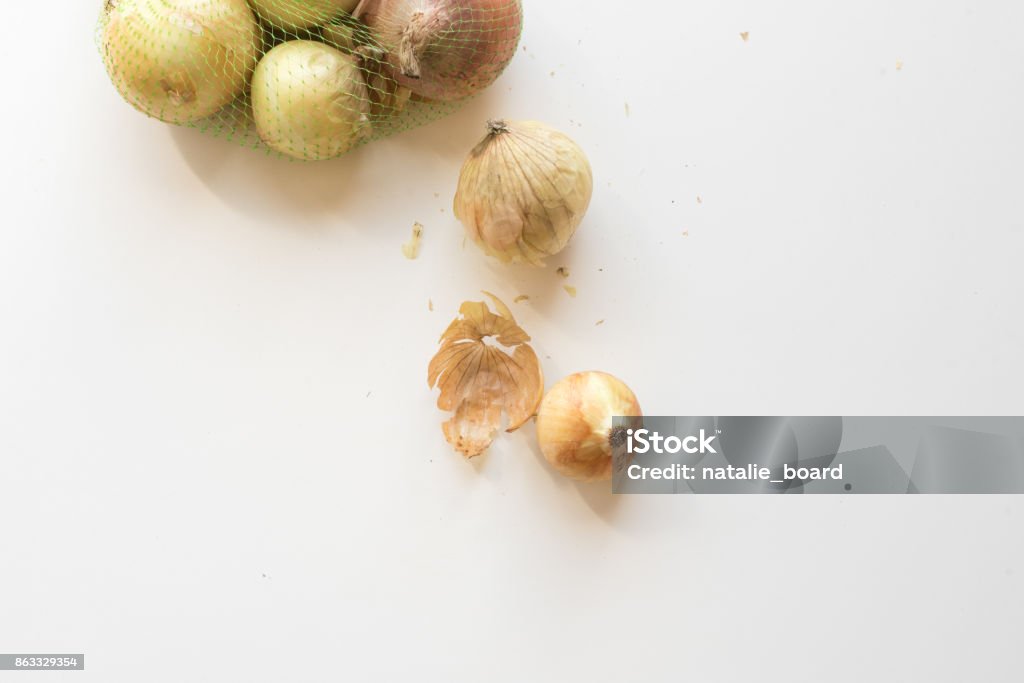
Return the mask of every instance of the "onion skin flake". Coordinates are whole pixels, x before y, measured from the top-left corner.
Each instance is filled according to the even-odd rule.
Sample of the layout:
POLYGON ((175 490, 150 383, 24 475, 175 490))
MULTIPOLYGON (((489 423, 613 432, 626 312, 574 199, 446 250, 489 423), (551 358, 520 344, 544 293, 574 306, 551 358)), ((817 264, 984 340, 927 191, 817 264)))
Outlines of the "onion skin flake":
POLYGON ((440 339, 441 346, 428 367, 428 386, 442 390, 436 404, 441 409, 455 414, 441 426, 446 439, 459 453, 468 458, 479 456, 487 450, 500 430, 502 414, 508 416, 507 432, 515 431, 535 415, 543 395, 544 379, 537 355, 529 344, 530 338, 518 325, 507 306, 493 295, 489 295, 498 313, 493 313, 485 302, 464 302, 460 308, 460 316, 451 323, 440 339))

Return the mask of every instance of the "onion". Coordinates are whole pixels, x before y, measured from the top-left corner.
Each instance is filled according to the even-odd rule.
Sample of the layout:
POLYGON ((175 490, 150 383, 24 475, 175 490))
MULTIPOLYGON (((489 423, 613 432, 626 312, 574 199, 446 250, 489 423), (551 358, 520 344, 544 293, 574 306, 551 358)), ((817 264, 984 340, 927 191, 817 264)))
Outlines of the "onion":
POLYGON ((642 412, 636 397, 626 384, 612 375, 603 372, 591 371, 573 374, 557 382, 544 398, 539 406, 536 423, 537 438, 543 455, 554 468, 564 475, 582 481, 601 481, 611 479, 617 458, 626 455, 627 429, 639 429, 643 427, 642 412), (620 424, 615 421, 616 417, 625 418, 620 424))
POLYGON ((364 0, 354 13, 374 31, 376 39, 387 52, 393 74, 398 82, 423 98, 445 101, 458 100, 478 92, 493 83, 514 56, 522 28, 522 9, 520 0, 364 0))
POLYGON ((257 60, 259 31, 255 17, 244 0, 106 0, 101 38, 104 60, 109 74, 116 87, 128 102, 146 114, 171 123, 187 123, 213 114, 240 95, 257 60))
MULTIPOLYGON (((463 224, 469 237, 488 253, 505 262, 527 262, 542 266, 545 257, 555 255, 566 247, 583 219, 591 200, 593 189, 593 177, 590 164, 583 150, 569 137, 543 123, 494 120, 488 122, 488 134, 469 154, 460 173, 454 204, 455 215, 463 224)), ((568 273, 561 267, 558 272, 568 278, 568 273)), ((567 288, 569 294, 575 297, 575 290, 567 288)))
POLYGON ((321 25, 343 12, 351 12, 358 4, 359 0, 248 0, 251 6, 269 24, 285 30, 302 30, 321 25))
POLYGON ((258 64, 253 75, 251 89, 254 117, 258 133, 267 146, 283 154, 306 160, 320 160, 335 157, 351 149, 368 130, 370 99, 357 59, 325 44, 313 41, 297 40, 283 43, 270 50, 258 64))

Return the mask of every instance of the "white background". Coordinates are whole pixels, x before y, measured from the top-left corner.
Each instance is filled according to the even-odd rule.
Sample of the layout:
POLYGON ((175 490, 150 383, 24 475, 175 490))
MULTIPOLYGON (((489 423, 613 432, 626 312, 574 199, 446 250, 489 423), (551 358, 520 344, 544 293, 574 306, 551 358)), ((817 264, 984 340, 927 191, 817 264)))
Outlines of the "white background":
POLYGON ((1024 414, 1021 304, 1024 5, 1008 0, 617 3, 586 0, 527 0, 523 48, 498 84, 451 118, 318 165, 292 164, 144 118, 118 99, 92 41, 98 2, 11 3, 4 11, 0 264, 0 652, 86 652, 86 673, 35 674, 40 681, 606 680, 1018 681, 1024 498, 612 497, 603 487, 575 485, 554 474, 537 454, 532 426, 500 439, 485 459, 467 464, 445 444, 425 371, 437 339, 463 300, 487 291, 533 297, 514 309, 542 357, 549 383, 574 370, 605 369, 629 382, 649 414, 1024 414), (542 271, 501 267, 464 242, 450 208, 459 166, 491 116, 542 119, 572 134, 589 153, 596 175, 595 201, 571 248, 542 271), (400 252, 415 220, 426 225, 422 256, 411 263, 400 252), (564 293, 557 265, 568 266, 578 299, 564 293))

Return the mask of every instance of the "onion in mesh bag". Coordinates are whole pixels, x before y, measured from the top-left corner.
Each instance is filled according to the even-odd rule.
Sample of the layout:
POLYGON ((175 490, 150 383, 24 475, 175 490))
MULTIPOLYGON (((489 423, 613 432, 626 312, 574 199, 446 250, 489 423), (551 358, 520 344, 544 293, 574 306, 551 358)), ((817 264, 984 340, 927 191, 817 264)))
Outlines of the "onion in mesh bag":
POLYGON ((245 0, 106 0, 101 38, 104 61, 112 81, 125 99, 144 113, 170 123, 188 123, 211 115, 232 101, 244 90, 247 79, 256 62, 260 37, 257 22, 245 0))
POLYGON ((351 12, 358 4, 359 0, 249 0, 250 4, 267 23, 285 30, 303 30, 324 24, 344 12, 351 12))
POLYGON ((259 136, 267 146, 286 155, 305 160, 321 160, 336 157, 352 148, 369 130, 370 97, 357 58, 320 42, 296 40, 283 43, 270 50, 258 64, 253 75, 251 90, 254 119, 259 136))
POLYGON ((373 30, 375 38, 387 52, 394 78, 402 85, 423 98, 444 101, 458 100, 478 92, 493 83, 514 56, 522 28, 521 0, 363 0, 354 13, 373 30))

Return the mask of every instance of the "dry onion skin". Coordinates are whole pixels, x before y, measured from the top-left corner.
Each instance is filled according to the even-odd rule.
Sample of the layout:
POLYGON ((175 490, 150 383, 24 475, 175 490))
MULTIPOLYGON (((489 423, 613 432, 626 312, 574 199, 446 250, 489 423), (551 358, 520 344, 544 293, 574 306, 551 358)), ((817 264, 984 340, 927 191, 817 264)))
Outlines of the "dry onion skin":
POLYGON ((561 380, 545 395, 537 415, 537 438, 544 457, 558 471, 565 476, 585 482, 610 480, 612 476, 615 456, 626 452, 626 429, 642 427, 642 412, 636 397, 626 384, 612 375, 601 372, 592 371, 573 374, 561 380), (622 424, 613 424, 616 416, 633 418, 622 424))
POLYGON ((428 385, 442 390, 437 402, 438 408, 455 413, 442 427, 446 440, 459 452, 469 459, 478 456, 486 451, 500 430, 502 413, 507 415, 507 432, 515 431, 535 414, 543 394, 544 381, 538 358, 528 343, 531 338, 518 325, 507 306, 490 294, 497 313, 492 312, 484 302, 464 302, 460 308, 460 316, 451 323, 440 339, 441 347, 429 364, 428 385))
POLYGON ((253 75, 251 90, 254 119, 259 136, 268 147, 288 156, 305 160, 323 160, 339 156, 360 142, 369 130, 370 102, 358 59, 324 43, 305 40, 296 40, 280 44, 267 53, 258 64, 253 75))
POLYGON ((514 122, 498 120, 488 122, 488 134, 471 152, 463 165, 454 202, 455 215, 462 223, 468 236, 487 253, 506 263, 544 264, 544 258, 556 254, 565 248, 576 231, 589 207, 593 190, 592 170, 585 153, 571 138, 545 124, 533 121, 514 122))
POLYGON ((522 28, 522 8, 520 0, 363 0, 353 13, 372 30, 376 41, 386 50, 393 77, 401 84, 423 98, 439 101, 454 101, 466 98, 491 85, 504 70, 515 54, 522 28))
POLYGON ((103 58, 110 77, 122 96, 137 109, 148 115, 170 123, 182 124, 200 120, 217 112, 241 94, 256 63, 260 36, 257 20, 245 0, 107 0, 104 9, 101 38, 103 58))
POLYGON ((272 26, 288 31, 293 31, 307 29, 324 24, 344 12, 352 12, 358 4, 360 0, 249 0, 250 4, 263 20, 272 26))
POLYGON ((412 96, 412 91, 402 86, 393 78, 386 51, 375 43, 367 27, 350 15, 344 13, 319 29, 325 43, 357 57, 362 68, 370 100, 371 118, 375 124, 401 113, 405 108, 412 96))
POLYGON ((418 257, 421 245, 424 226, 416 221, 413 227, 410 239, 402 245, 402 252, 405 257, 410 260, 414 260, 418 257))

